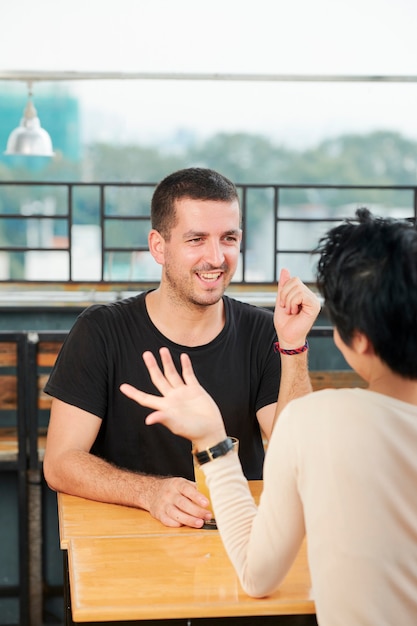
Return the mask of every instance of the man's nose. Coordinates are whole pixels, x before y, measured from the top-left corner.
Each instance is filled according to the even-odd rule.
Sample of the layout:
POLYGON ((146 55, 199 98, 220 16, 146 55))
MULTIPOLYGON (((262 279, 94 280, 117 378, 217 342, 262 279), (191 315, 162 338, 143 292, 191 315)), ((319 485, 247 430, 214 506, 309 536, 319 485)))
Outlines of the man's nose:
POLYGON ((224 254, 221 243, 220 241, 212 240, 207 243, 206 252, 205 256, 205 260, 215 267, 219 267, 223 264, 224 260, 224 254))

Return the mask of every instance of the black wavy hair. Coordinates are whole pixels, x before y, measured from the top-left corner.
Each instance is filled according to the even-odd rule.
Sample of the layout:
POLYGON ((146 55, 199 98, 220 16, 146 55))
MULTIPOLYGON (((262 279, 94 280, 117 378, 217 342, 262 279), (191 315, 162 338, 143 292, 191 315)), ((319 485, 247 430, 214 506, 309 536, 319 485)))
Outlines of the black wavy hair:
POLYGON ((356 210, 356 219, 349 219, 331 229, 320 240, 315 252, 321 254, 317 266, 317 286, 324 299, 324 305, 333 324, 337 329, 344 343, 350 346, 355 330, 364 333, 371 342, 377 355, 395 372, 406 378, 417 379, 417 230, 411 221, 377 217, 373 216, 367 208, 356 210))

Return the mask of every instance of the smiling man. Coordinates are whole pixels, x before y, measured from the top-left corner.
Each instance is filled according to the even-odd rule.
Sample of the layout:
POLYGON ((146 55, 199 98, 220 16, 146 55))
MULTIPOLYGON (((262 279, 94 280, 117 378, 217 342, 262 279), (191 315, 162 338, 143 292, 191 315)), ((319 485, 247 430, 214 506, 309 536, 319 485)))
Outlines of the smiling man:
POLYGON ((238 264, 242 234, 239 200, 235 185, 216 171, 200 168, 190 168, 170 174, 155 189, 151 208, 152 228, 149 234, 149 251, 162 269, 161 281, 157 289, 105 305, 94 305, 82 313, 69 333, 45 389, 53 398, 44 464, 45 478, 52 489, 96 500, 144 508, 168 527, 184 525, 199 528, 212 516, 206 499, 195 487, 190 443, 161 426, 149 429, 144 422, 150 410, 136 404, 119 391, 120 384, 127 382, 151 393, 156 392, 141 356, 146 350, 158 354, 160 347, 168 347, 177 366, 181 352, 189 353, 198 378, 220 407, 230 434, 239 439, 239 454, 247 479, 261 479, 264 459, 263 436, 269 437, 277 415, 290 399, 306 394, 311 390, 307 367, 306 337, 319 311, 319 300, 301 281, 283 270, 280 277, 275 318, 279 328, 280 352, 273 351, 276 337, 272 312, 237 301, 224 295, 238 264))

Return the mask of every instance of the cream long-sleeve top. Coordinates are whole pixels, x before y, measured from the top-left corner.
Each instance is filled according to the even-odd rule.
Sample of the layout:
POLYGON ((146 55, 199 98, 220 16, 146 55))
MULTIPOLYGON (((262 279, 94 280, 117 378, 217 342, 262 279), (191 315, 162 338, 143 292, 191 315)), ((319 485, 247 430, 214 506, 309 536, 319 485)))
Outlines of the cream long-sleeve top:
POLYGON ((278 587, 295 558, 305 533, 307 537, 308 557, 317 617, 320 626, 415 626, 417 622, 417 407, 381 394, 360 389, 321 390, 289 403, 280 416, 268 446, 264 468, 264 487, 258 509, 254 503, 236 454, 231 453, 203 466, 212 498, 215 516, 224 545, 246 592, 257 597, 266 596, 278 587))

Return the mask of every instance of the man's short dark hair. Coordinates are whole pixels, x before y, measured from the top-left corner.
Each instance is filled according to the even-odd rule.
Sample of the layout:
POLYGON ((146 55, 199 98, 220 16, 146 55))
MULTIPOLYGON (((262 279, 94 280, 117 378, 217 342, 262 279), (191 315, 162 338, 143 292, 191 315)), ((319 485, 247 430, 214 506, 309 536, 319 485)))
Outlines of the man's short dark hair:
POLYGON ((365 334, 372 344, 376 354, 395 372, 406 378, 417 379, 417 230, 411 221, 374 217, 366 208, 356 210, 356 219, 350 219, 330 230, 320 241, 316 252, 320 253, 317 269, 317 285, 324 298, 325 309, 345 344, 350 345, 355 331, 365 334))
POLYGON ((165 239, 169 239, 170 233, 176 222, 175 201, 184 198, 203 200, 225 201, 230 202, 235 200, 239 201, 238 194, 236 187, 230 180, 214 170, 203 168, 186 168, 173 173, 164 178, 157 186, 152 197, 151 208, 151 216, 152 228, 158 231, 165 239))

